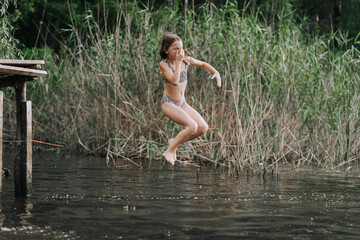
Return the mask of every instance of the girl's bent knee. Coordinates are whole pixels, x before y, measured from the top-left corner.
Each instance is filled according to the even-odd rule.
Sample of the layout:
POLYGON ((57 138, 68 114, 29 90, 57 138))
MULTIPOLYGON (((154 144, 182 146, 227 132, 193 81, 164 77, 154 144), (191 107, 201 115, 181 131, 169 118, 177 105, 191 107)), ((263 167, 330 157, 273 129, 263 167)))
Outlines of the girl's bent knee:
POLYGON ((198 128, 198 124, 196 122, 192 122, 187 126, 188 130, 189 128, 190 134, 193 134, 197 132, 198 128))
POLYGON ((208 130, 208 124, 206 123, 204 123, 198 126, 198 130, 201 135, 205 134, 208 130))

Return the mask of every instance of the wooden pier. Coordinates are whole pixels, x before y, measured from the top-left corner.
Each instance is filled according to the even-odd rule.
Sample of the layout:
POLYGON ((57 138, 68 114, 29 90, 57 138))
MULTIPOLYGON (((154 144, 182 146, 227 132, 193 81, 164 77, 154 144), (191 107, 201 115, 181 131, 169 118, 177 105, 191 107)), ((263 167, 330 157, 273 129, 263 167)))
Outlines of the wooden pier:
MULTIPOLYGON (((25 198, 30 191, 32 179, 32 106, 31 101, 26 100, 26 88, 27 82, 31 81, 38 77, 47 75, 47 71, 40 70, 42 65, 46 63, 42 60, 8 60, 0 59, 0 88, 7 87, 14 87, 16 95, 17 124, 16 137, 16 146, 19 152, 15 158, 14 163, 15 197, 20 198, 25 198)), ((3 137, 3 121, 4 93, 0 90, 0 175, 2 177, 3 137)), ((0 177, 0 192, 2 188, 2 178, 0 177)))

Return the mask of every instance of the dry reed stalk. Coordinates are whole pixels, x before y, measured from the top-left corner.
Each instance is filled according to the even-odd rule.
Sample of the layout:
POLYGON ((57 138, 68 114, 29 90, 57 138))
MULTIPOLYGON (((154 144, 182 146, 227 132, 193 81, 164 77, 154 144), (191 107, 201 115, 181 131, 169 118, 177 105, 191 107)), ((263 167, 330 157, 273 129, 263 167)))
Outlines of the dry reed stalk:
MULTIPOLYGON (((167 139, 174 136, 181 128, 162 115, 160 107, 162 88, 158 67, 158 48, 163 32, 175 29, 179 32, 186 30, 185 46, 191 49, 194 57, 208 61, 220 70, 224 83, 220 91, 203 71, 190 67, 188 75, 187 101, 209 122, 210 130, 204 137, 183 145, 179 149, 178 157, 185 162, 209 162, 217 166, 226 166, 232 169, 243 169, 249 167, 256 169, 275 168, 281 163, 292 163, 296 168, 306 163, 330 168, 359 160, 360 139, 359 106, 359 67, 356 52, 334 53, 324 40, 308 40, 310 44, 304 42, 300 29, 295 27, 277 31, 259 21, 256 16, 248 16, 229 5, 221 11, 204 6, 203 15, 193 16, 191 10, 187 12, 189 18, 194 20, 184 23, 172 8, 163 8, 163 14, 137 10, 136 4, 128 6, 122 1, 118 8, 117 24, 113 32, 104 32, 90 15, 86 20, 85 28, 74 30, 74 47, 68 48, 62 59, 55 55, 48 56, 50 79, 36 83, 33 91, 45 100, 34 109, 34 119, 40 119, 34 125, 34 134, 41 134, 49 139, 71 144, 72 150, 93 153, 107 153, 108 161, 118 158, 131 159, 135 162, 140 158, 162 159, 161 153, 167 146, 167 139), (176 26, 186 26, 181 29, 176 26)), ((13 114, 13 109, 7 114, 13 114)))

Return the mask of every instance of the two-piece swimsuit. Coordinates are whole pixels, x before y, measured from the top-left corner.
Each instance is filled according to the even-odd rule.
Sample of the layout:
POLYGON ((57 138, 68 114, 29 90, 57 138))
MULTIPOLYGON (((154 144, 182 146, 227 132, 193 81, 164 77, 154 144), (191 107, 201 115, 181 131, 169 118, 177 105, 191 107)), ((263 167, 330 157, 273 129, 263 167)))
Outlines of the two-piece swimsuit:
MULTIPOLYGON (((185 98, 183 98, 179 100, 174 99, 165 95, 164 95, 162 99, 162 105, 166 103, 167 102, 172 103, 181 108, 185 105, 186 101, 185 102, 185 98)), ((187 70, 189 63, 188 61, 184 59, 185 67, 185 69, 181 71, 180 76, 179 82, 183 82, 187 81, 187 70)), ((165 59, 161 60, 164 61, 169 67, 174 73, 175 71, 175 70, 171 64, 165 59)), ((164 76, 162 76, 162 78, 163 82, 168 83, 170 83, 170 81, 164 76)))

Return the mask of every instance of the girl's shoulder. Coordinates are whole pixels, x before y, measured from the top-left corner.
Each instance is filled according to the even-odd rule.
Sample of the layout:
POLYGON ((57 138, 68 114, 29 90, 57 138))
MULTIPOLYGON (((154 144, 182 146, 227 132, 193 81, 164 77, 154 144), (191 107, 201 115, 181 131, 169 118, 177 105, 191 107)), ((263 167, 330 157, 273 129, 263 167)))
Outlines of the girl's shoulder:
POLYGON ((196 60, 197 59, 192 58, 194 57, 186 56, 187 57, 183 59, 186 59, 187 63, 187 65, 194 65, 194 64, 196 60))
POLYGON ((162 59, 159 64, 160 70, 162 69, 166 69, 168 68, 174 72, 175 70, 173 66, 165 59, 162 59))
POLYGON ((165 66, 168 65, 166 59, 162 59, 159 63, 160 68, 165 66))
POLYGON ((190 65, 190 57, 187 56, 183 58, 183 63, 184 61, 185 65, 190 65))
POLYGON ((191 64, 191 63, 193 60, 193 58, 189 56, 184 57, 184 60, 183 60, 187 65, 191 64))

